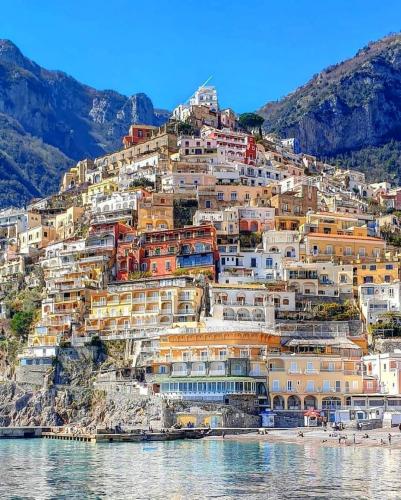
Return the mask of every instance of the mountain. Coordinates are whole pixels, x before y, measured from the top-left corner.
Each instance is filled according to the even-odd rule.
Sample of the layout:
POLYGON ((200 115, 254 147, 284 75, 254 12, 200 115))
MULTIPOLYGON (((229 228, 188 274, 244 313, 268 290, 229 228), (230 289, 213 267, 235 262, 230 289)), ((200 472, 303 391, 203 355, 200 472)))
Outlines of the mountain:
POLYGON ((167 120, 169 112, 162 110, 155 110, 151 100, 146 94, 140 93, 127 97, 111 90, 100 91, 79 82, 61 71, 52 71, 43 68, 23 55, 13 43, 7 40, 0 40, 0 206, 20 205, 25 203, 33 197, 43 196, 57 189, 62 172, 78 160, 89 157, 95 157, 121 147, 121 137, 126 134, 130 125, 136 123, 159 125, 167 120))
POLYGON ((370 43, 356 54, 353 58, 329 67, 313 77, 310 81, 278 102, 269 102, 258 111, 265 119, 264 129, 284 137, 298 137, 302 150, 341 165, 363 170, 371 180, 392 179, 397 182, 401 182, 401 34, 392 34, 378 41, 370 43))

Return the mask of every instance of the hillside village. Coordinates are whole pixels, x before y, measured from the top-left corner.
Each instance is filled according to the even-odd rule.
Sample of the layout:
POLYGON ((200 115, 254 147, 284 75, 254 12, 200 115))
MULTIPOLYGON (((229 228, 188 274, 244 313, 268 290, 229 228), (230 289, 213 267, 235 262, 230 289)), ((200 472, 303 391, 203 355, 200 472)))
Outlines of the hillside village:
MULTIPOLYGON (((119 363, 96 367, 86 383, 104 392, 117 389, 173 403, 205 404, 213 425, 221 424, 219 413, 212 408, 233 407, 257 418, 262 413, 297 424, 309 410, 332 421, 340 411, 345 419, 383 418, 384 411, 401 412, 401 211, 401 189, 386 182, 369 184, 361 172, 336 168, 300 151, 298 140, 262 135, 252 116, 239 117, 230 109, 220 109, 216 88, 207 85, 198 89, 187 104, 179 105, 163 127, 133 124, 122 139, 122 149, 95 159, 83 159, 63 175, 59 193, 33 201, 25 208, 11 208, 0 212, 0 275, 2 339, 0 346, 8 357, 3 365, 3 378, 39 390, 56 384, 57 360, 86 346, 100 346, 118 353, 119 363)), ((181 425, 198 425, 203 414, 187 408, 175 416, 181 425)))

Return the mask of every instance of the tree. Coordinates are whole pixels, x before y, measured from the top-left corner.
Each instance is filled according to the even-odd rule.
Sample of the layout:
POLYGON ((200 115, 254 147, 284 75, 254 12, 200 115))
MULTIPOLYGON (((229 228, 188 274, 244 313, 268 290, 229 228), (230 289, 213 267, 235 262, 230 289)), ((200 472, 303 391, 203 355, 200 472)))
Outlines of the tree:
POLYGON ((262 137, 262 130, 261 128, 264 122, 264 118, 261 116, 257 114, 253 113, 244 113, 239 116, 239 122, 240 126, 249 131, 250 130, 257 128, 260 136, 262 137))
POLYGON ((153 182, 147 178, 143 177, 138 177, 140 178, 135 179, 130 183, 130 187, 132 188, 139 187, 145 188, 145 189, 149 187, 153 188, 155 187, 153 182))
POLYGON ((22 338, 26 338, 29 332, 33 319, 34 315, 33 311, 20 311, 15 313, 10 322, 10 327, 14 334, 22 338))

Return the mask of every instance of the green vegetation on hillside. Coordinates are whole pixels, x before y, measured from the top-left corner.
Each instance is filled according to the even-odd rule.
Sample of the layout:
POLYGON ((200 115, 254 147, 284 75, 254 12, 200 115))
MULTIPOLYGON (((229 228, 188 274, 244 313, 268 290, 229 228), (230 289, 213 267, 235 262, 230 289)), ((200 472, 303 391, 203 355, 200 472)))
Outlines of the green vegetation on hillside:
POLYGON ((353 151, 332 157, 322 158, 327 162, 343 168, 349 168, 359 170, 365 173, 367 177, 371 182, 378 181, 385 181, 399 183, 401 180, 401 141, 391 140, 388 143, 381 146, 364 148, 358 151, 353 151))

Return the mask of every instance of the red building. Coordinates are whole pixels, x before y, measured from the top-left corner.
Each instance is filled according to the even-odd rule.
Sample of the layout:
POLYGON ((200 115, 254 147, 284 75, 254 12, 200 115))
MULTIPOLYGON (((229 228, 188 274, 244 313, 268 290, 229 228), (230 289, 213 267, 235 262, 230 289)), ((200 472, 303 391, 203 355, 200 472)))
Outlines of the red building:
POLYGON ((247 135, 247 144, 245 154, 245 163, 250 164, 254 164, 256 160, 257 150, 256 142, 254 137, 249 135, 248 137, 247 135))
POLYGON ((118 243, 117 258, 117 279, 124 280, 128 279, 129 273, 136 271, 149 272, 153 276, 168 276, 180 269, 191 271, 207 272, 215 280, 217 265, 219 258, 216 240, 216 231, 213 226, 203 225, 176 229, 147 232, 138 236, 133 233, 127 235, 118 243))
POLYGON ((138 271, 140 267, 140 249, 138 245, 138 238, 136 230, 132 230, 126 233, 119 239, 117 249, 116 262, 117 280, 121 281, 125 281, 129 279, 129 274, 135 271, 138 271))
POLYGON ((158 128, 153 126, 147 125, 142 125, 138 124, 136 125, 131 125, 129 130, 129 134, 123 137, 123 141, 124 149, 134 145, 148 141, 152 135, 152 131, 158 128))

